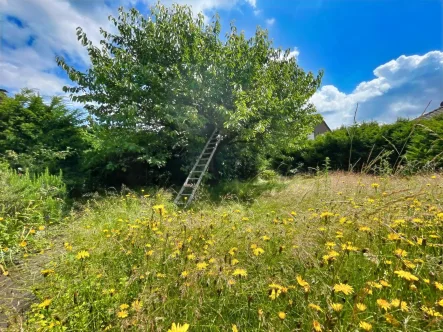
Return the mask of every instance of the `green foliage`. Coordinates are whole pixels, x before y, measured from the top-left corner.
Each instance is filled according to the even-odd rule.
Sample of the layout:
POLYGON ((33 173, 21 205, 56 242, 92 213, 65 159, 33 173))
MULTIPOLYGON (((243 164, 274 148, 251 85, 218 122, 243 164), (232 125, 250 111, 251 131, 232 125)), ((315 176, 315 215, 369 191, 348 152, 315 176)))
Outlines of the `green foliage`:
POLYGON ((126 170, 134 164, 142 163, 155 167, 163 167, 172 159, 178 157, 188 161, 197 148, 201 148, 202 140, 216 126, 221 129, 225 142, 221 149, 234 149, 244 156, 258 150, 264 156, 275 154, 300 144, 319 119, 314 107, 308 100, 320 85, 321 73, 316 77, 310 73, 305 73, 289 55, 289 51, 283 52, 272 47, 267 31, 258 28, 254 36, 248 39, 233 26, 223 41, 220 36, 221 27, 217 16, 207 25, 202 14, 194 17, 189 7, 176 5, 169 9, 157 3, 146 18, 134 9, 127 12, 120 8, 118 18, 109 17, 115 28, 115 32, 102 31, 101 48, 94 46, 80 27, 77 31, 78 38, 88 51, 92 65, 84 73, 70 66, 61 57, 56 60, 77 86, 63 88, 76 101, 85 103, 94 120, 94 127, 98 127, 98 141, 90 155, 97 155, 95 165, 104 164, 106 170, 126 170))
POLYGON ((374 122, 358 124, 349 128, 343 127, 320 136, 313 140, 308 142, 304 148, 290 154, 292 161, 283 171, 289 172, 290 169, 302 164, 305 171, 314 170, 322 167, 326 158, 330 158, 327 166, 334 170, 346 170, 350 169, 355 171, 372 172, 379 174, 391 174, 395 172, 413 172, 426 167, 431 169, 443 166, 441 153, 443 146, 443 122, 441 118, 434 118, 430 120, 410 121, 400 119, 396 123, 384 125, 374 122), (352 130, 352 150, 350 132, 352 130))
POLYGON ((0 164, 0 261, 4 260, 6 256, 14 252, 22 240, 26 243, 33 241, 33 233, 28 231, 32 229, 36 230, 38 226, 46 226, 60 221, 62 214, 66 192, 66 188, 61 175, 50 175, 48 170, 37 176, 30 175, 29 172, 22 174, 10 169, 4 164, 0 164), (5 248, 10 248, 4 252, 5 248))
POLYGON ((0 155, 4 161, 8 162, 11 167, 15 169, 21 168, 35 174, 44 172, 48 168, 50 173, 57 174, 61 168, 66 182, 70 186, 81 185, 83 177, 79 171, 81 161, 80 158, 81 154, 86 148, 84 137, 84 130, 80 127, 81 123, 79 112, 68 110, 59 97, 54 97, 49 103, 45 103, 42 97, 29 90, 24 90, 13 97, 4 96, 0 101, 0 155))

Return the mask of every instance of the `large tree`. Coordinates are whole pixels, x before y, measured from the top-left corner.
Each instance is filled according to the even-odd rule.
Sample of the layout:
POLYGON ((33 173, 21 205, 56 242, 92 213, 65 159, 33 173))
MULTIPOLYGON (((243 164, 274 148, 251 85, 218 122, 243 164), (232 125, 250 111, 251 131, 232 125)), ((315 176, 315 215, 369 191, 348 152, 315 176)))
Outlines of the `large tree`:
POLYGON ((189 7, 176 5, 169 8, 156 4, 146 18, 135 9, 127 11, 121 8, 118 17, 108 17, 115 27, 112 32, 101 30, 102 39, 99 47, 93 44, 81 28, 77 28, 77 36, 89 53, 91 66, 83 72, 69 66, 63 58, 57 58, 58 63, 77 85, 63 88, 72 95, 72 100, 85 103, 96 125, 101 128, 102 149, 111 154, 118 151, 114 158, 126 159, 128 155, 153 165, 163 166, 175 152, 189 151, 203 141, 209 131, 216 126, 222 131, 225 146, 236 146, 239 151, 246 149, 271 154, 300 144, 312 130, 319 118, 313 105, 307 102, 320 85, 322 74, 305 73, 289 53, 273 47, 266 31, 258 27, 254 36, 248 39, 232 25, 225 38, 221 37, 221 26, 217 16, 207 25, 202 14, 195 17, 189 7))

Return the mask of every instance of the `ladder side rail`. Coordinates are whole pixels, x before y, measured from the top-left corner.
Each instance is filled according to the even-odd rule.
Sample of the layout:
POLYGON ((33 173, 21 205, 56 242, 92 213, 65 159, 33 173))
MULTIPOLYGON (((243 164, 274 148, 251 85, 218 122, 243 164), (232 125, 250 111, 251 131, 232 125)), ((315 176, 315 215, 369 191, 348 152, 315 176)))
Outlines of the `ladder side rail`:
MULTIPOLYGON (((208 146, 210 142, 213 138, 216 132, 217 132, 217 127, 213 132, 208 140, 205 145, 201 153, 197 159, 191 171, 188 175, 185 181, 175 199, 174 202, 176 205, 179 201, 180 197, 186 188, 186 186, 188 183, 191 175, 195 170, 208 146)), ((193 187, 192 193, 194 193, 194 189, 193 187)))
POLYGON ((213 150, 207 161, 203 170, 194 188, 193 189, 192 193, 187 202, 186 207, 188 207, 194 198, 195 195, 200 184, 201 183, 204 176, 215 153, 216 150, 220 142, 220 138, 218 138, 213 150))

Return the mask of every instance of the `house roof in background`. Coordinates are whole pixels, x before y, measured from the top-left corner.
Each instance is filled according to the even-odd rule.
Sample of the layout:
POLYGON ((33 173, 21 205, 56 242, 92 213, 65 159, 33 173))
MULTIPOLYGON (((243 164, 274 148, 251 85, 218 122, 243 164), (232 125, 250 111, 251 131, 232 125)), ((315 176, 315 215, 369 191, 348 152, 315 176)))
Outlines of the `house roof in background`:
POLYGON ((416 120, 421 119, 425 119, 427 120, 437 116, 443 115, 443 102, 441 102, 439 107, 436 109, 420 116, 421 117, 416 118, 416 120))

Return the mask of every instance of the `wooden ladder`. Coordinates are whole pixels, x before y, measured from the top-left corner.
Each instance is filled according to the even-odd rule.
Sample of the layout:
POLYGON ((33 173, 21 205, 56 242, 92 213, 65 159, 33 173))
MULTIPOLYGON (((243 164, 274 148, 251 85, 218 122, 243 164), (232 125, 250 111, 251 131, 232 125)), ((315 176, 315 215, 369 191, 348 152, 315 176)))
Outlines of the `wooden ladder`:
POLYGON ((191 204, 206 172, 210 163, 221 140, 221 136, 216 128, 208 140, 187 178, 176 197, 174 201, 175 205, 184 206, 185 209, 191 204))

